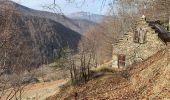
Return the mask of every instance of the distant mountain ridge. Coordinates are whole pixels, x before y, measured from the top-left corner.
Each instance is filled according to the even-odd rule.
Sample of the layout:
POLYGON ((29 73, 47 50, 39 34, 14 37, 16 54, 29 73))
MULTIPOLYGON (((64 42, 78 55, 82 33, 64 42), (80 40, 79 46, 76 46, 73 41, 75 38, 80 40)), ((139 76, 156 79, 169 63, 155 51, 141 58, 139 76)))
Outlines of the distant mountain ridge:
POLYGON ((66 16, 72 19, 77 19, 88 20, 95 23, 99 23, 103 21, 107 16, 95 14, 87 12, 75 12, 77 13, 73 13, 66 15, 66 16))
POLYGON ((58 13, 54 13, 45 11, 34 10, 30 8, 26 7, 16 3, 12 2, 13 3, 15 4, 16 10, 19 10, 17 11, 21 12, 26 15, 36 16, 50 19, 60 23, 61 24, 65 25, 64 26, 69 28, 81 34, 83 34, 85 31, 86 30, 90 27, 94 26, 96 23, 92 21, 85 19, 79 19, 79 23, 77 20, 75 21, 62 14, 58 13))
MULTIPOLYGON (((55 15, 51 13, 34 10, 28 8, 20 5, 11 1, 0 1, 0 14, 1 12, 0 20, 1 20, 5 19, 5 15, 8 16, 9 12, 9 16, 13 16, 9 19, 7 17, 7 22, 10 22, 10 26, 9 29, 12 37, 11 40, 18 47, 14 47, 14 48, 21 47, 23 46, 19 44, 22 44, 28 48, 30 48, 26 50, 31 50, 28 55, 32 54, 33 56, 29 59, 33 61, 33 65, 32 66, 54 61, 58 56, 62 48, 66 47, 66 46, 76 50, 77 47, 80 39, 81 39, 82 35, 79 33, 64 25, 63 24, 52 19, 52 17, 47 18, 49 14, 55 15), (12 30, 14 26, 18 30, 12 30), (8 13, 8 8, 12 7, 11 8, 8 13), (17 35, 17 37, 12 35, 15 34, 17 35), (44 15, 44 16, 41 15, 45 14, 44 15)), ((56 15, 56 20, 62 21, 60 20, 62 20, 67 22, 71 24, 69 20, 65 20, 61 15, 56 15)), ((2 31, 3 29, 4 28, 0 27, 2 31)), ((3 31, 0 33, 3 34, 3 31)))
MULTIPOLYGON (((19 28, 21 27, 25 27, 25 29, 23 30, 18 31, 20 32, 13 31, 14 34, 18 34, 19 35, 19 39, 18 39, 14 37, 13 39, 18 41, 19 42, 26 42, 25 46, 27 46, 31 49, 33 49, 32 53, 34 54, 36 51, 37 57, 44 58, 39 61, 36 61, 35 59, 35 63, 40 63, 45 61, 42 60, 46 59, 46 61, 51 62, 58 56, 61 49, 67 46, 71 47, 72 49, 76 49, 81 38, 83 33, 84 33, 90 28, 98 24, 87 19, 72 19, 65 16, 61 14, 58 14, 44 11, 34 10, 11 1, 1 0, 0 3, 0 12, 2 15, 6 7, 8 8, 13 7, 11 12, 17 13, 20 15, 18 16, 13 16, 12 21, 11 25, 12 25, 19 28)), ((29 58, 34 61, 35 58, 29 58)))

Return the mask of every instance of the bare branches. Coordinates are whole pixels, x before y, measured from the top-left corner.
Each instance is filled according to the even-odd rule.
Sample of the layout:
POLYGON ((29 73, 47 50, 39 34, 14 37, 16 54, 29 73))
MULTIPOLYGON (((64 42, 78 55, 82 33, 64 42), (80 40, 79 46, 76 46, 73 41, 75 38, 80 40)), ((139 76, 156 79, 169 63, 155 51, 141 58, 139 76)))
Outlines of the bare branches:
POLYGON ((25 28, 23 27, 18 28, 15 22, 20 15, 20 14, 15 11, 15 5, 11 4, 7 4, 10 2, 5 2, 3 9, 1 12, 2 16, 0 18, 0 42, 0 85, 0 98, 4 97, 5 96, 7 98, 2 98, 8 100, 14 98, 18 100, 21 100, 23 87, 22 85, 23 79, 22 81, 21 75, 24 71, 32 69, 31 68, 33 63, 31 59, 35 56, 38 57, 35 53, 34 55, 32 51, 34 49, 27 47, 26 43, 28 43, 26 40, 21 42, 22 37, 20 37, 21 30, 25 30, 25 28), (6 90, 9 89, 10 91, 6 90))
MULTIPOLYGON (((49 10, 54 12, 57 13, 63 14, 62 11, 61 7, 57 4, 54 2, 54 4, 47 5, 41 6, 45 9, 49 9, 49 10)), ((56 0, 54 0, 54 1, 55 1, 56 0)))
POLYGON ((79 45, 79 47, 77 51, 76 52, 79 52, 75 54, 75 52, 76 51, 69 50, 71 49, 67 48, 65 57, 64 56, 65 60, 64 59, 65 64, 64 64, 70 71, 70 75, 72 83, 77 85, 81 83, 86 82, 90 79, 90 73, 91 75, 90 71, 91 67, 95 65, 94 58, 95 57, 94 48, 93 42, 90 41, 86 39, 84 39, 79 45))

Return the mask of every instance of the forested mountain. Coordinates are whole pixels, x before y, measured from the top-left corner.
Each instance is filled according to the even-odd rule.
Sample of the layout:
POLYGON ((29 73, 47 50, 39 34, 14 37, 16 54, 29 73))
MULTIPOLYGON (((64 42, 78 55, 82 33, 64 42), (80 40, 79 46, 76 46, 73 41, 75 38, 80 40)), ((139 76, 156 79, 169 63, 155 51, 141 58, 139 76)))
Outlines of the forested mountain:
POLYGON ((1 9, 0 10, 1 15, 0 17, 1 25, 0 39, 1 37, 0 43, 3 44, 1 48, 1 52, 0 56, 3 57, 7 56, 9 57, 8 62, 12 62, 9 64, 15 63, 13 59, 20 59, 21 62, 23 62, 27 63, 28 67, 36 65, 37 66, 41 65, 39 64, 50 62, 57 58, 62 48, 69 47, 73 49, 76 49, 80 39, 81 39, 81 34, 75 31, 75 30, 79 29, 80 30, 78 26, 73 26, 73 24, 70 19, 68 19, 62 15, 56 15, 52 13, 38 11, 30 9, 10 1, 1 1, 0 4, 1 9), (66 25, 68 25, 78 28, 74 30, 73 30, 69 27, 66 25), (18 58, 22 56, 16 56, 18 55, 22 55, 23 58, 18 58), (7 51, 5 51, 7 48, 5 47, 8 47, 7 51), (3 54, 6 52, 6 55, 3 54), (6 41, 8 42, 3 42, 6 41))
MULTIPOLYGON (((77 21, 75 21, 60 13, 53 13, 45 11, 33 10, 35 9, 28 8, 19 4, 15 3, 11 1, 12 2, 8 2, 8 4, 10 4, 14 5, 16 10, 21 13, 25 15, 32 16, 42 17, 45 18, 50 19, 59 23, 70 29, 75 31, 81 34, 83 34, 85 31, 86 30, 90 27, 95 25, 96 23, 90 20, 86 19, 79 19, 79 21, 75 20, 77 21)), ((1 1, 0 7, 1 6, 5 3, 1 1)))

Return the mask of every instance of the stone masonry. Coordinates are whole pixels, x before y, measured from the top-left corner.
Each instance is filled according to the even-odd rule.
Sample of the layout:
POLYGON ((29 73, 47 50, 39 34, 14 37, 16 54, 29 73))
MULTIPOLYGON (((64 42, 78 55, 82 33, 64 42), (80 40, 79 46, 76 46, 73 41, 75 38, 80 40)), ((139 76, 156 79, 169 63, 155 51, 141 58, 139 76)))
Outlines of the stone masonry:
POLYGON ((136 30, 136 32, 132 33, 133 32, 129 32, 125 34, 124 35, 116 44, 113 44, 113 58, 112 67, 118 68, 123 66, 120 66, 119 56, 122 55, 124 55, 125 58, 123 62, 124 66, 122 67, 126 67, 132 65, 132 64, 140 62, 144 60, 161 50, 165 48, 166 48, 166 44, 159 38, 158 33, 156 33, 154 29, 152 29, 146 21, 145 18, 141 17, 139 21, 137 21, 136 30), (138 34, 138 42, 136 42, 134 41, 135 37, 135 34, 138 34))

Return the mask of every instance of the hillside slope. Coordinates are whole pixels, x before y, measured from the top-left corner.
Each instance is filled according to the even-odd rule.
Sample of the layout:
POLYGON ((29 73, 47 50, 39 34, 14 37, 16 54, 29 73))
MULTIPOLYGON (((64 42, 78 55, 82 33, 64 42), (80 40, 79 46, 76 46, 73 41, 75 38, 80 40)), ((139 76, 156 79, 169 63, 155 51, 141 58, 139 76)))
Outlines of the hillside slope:
POLYGON ((88 82, 87 84, 73 88, 65 89, 68 91, 61 91, 61 93, 53 97, 52 96, 53 100, 59 99, 62 100, 70 100, 74 99, 74 93, 78 93, 78 100, 129 100, 142 100, 140 99, 149 100, 160 100, 164 99, 169 100, 170 98, 170 67, 168 49, 159 52, 154 55, 143 62, 138 64, 134 65, 126 71, 121 71, 116 73, 112 75, 108 75, 88 82), (130 77, 125 76, 129 71, 130 77))
MULTIPOLYGON (((59 80, 51 82, 46 82, 34 84, 30 84, 24 87, 22 91, 23 91, 22 94, 22 100, 43 100, 48 97, 53 95, 58 92, 59 92, 59 87, 67 82, 67 80, 59 80)), ((11 98, 14 94, 14 91, 12 91, 11 95, 7 95, 11 92, 11 89, 7 89, 9 90, 6 90, 6 92, 1 98, 1 100, 6 100, 7 96, 10 96, 7 98, 11 98)), ((17 97, 19 97, 19 93, 17 93, 17 97)), ((14 98, 11 100, 15 100, 14 98)))
MULTIPOLYGON (((50 19, 59 23, 72 30, 77 32, 78 33, 83 34, 88 28, 93 26, 97 24, 96 23, 86 19, 87 20, 82 19, 82 20, 80 19, 79 21, 75 21, 69 18, 62 14, 55 12, 57 13, 53 13, 45 11, 41 11, 32 9, 21 5, 17 3, 11 2, 13 1, 8 1, 9 6, 10 5, 11 5, 15 6, 15 10, 25 15, 25 16, 29 15, 27 16, 35 16, 45 18, 50 19)), ((4 4, 4 1, 0 1, 0 7, 3 8, 5 7, 3 6, 2 5, 4 4)), ((6 2, 5 5, 6 4, 7 4, 6 2)))
MULTIPOLYGON (((26 51, 24 49, 28 51, 30 50, 30 54, 26 54, 29 55, 34 55, 28 60, 33 60, 35 63, 31 66, 34 66, 36 62, 37 63, 39 64, 43 62, 45 63, 47 62, 51 62, 57 57, 60 50, 65 47, 68 46, 74 49, 76 49, 78 44, 81 37, 81 35, 60 23, 50 19, 44 17, 29 15, 31 14, 24 14, 20 11, 16 10, 16 5, 13 5, 13 2, 6 2, 0 1, 0 7, 8 7, 6 8, 0 9, 0 20, 1 22, 6 21, 3 23, 7 23, 10 24, 6 26, 4 25, 0 25, 1 32, 0 35, 2 36, 7 34, 3 31, 6 30, 11 32, 6 33, 10 35, 11 39, 11 44, 16 45, 12 47, 15 48, 23 48, 22 52, 26 51), (28 48, 27 50, 26 47, 28 48)), ((26 8, 29 10, 31 9, 26 8)), ((26 13, 28 12, 23 12, 26 13)), ((16 56, 11 56, 14 57, 16 56)))
POLYGON ((37 17, 31 16, 21 16, 14 19, 17 22, 14 22, 17 27, 21 27, 21 24, 24 28, 25 26, 25 30, 18 33, 22 38, 23 40, 19 40, 22 42, 24 40, 27 40, 28 44, 30 44, 31 48, 38 48, 41 54, 46 57, 50 61, 54 59, 58 54, 58 51, 62 48, 68 46, 74 49, 76 49, 77 46, 81 37, 81 35, 74 31, 73 31, 59 23, 55 22, 55 21, 44 18, 37 17))

